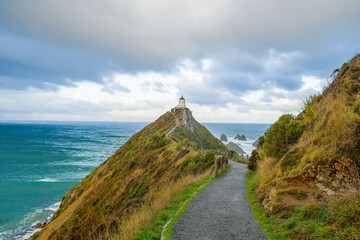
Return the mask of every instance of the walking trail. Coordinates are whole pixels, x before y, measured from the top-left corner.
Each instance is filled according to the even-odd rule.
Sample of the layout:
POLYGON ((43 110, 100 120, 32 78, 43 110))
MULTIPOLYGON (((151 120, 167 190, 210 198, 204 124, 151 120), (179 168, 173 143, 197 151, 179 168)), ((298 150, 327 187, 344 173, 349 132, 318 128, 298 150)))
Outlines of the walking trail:
POLYGON ((187 240, 191 239, 198 240, 237 240, 266 239, 266 235, 254 218, 252 212, 251 208, 247 200, 246 189, 246 176, 247 170, 246 165, 229 161, 231 168, 223 177, 216 179, 211 183, 201 192, 197 196, 190 204, 187 210, 180 218, 173 229, 174 233, 172 237, 173 240, 187 240))
POLYGON ((179 126, 180 122, 178 118, 174 115, 172 116, 174 117, 176 121, 176 125, 167 133, 166 132, 165 137, 167 137, 179 126))

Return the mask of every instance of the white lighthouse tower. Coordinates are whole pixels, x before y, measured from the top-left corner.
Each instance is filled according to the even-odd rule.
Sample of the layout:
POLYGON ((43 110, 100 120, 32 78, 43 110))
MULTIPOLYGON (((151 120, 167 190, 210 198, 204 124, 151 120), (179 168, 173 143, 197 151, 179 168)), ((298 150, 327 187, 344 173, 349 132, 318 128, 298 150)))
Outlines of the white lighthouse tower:
POLYGON ((180 99, 179 100, 179 104, 175 107, 178 108, 186 108, 185 101, 184 97, 182 95, 180 99))

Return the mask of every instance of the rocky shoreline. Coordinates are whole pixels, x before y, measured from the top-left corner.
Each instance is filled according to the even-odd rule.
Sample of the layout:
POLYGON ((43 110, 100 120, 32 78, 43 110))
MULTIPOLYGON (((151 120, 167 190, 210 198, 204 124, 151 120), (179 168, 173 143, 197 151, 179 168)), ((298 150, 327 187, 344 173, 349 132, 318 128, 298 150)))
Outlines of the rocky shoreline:
POLYGON ((25 229, 22 233, 15 235, 12 237, 10 238, 13 240, 23 240, 31 238, 35 233, 39 231, 44 227, 51 222, 53 215, 52 213, 51 216, 47 217, 45 220, 38 222, 34 224, 29 228, 25 229))

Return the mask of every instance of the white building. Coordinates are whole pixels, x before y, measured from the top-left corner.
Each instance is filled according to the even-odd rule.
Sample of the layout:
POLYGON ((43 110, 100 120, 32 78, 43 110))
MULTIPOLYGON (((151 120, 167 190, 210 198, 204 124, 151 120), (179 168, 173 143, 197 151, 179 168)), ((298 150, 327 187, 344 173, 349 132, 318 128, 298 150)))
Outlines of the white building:
POLYGON ((186 108, 185 101, 184 97, 182 95, 180 99, 179 100, 179 104, 175 107, 178 108, 186 108))

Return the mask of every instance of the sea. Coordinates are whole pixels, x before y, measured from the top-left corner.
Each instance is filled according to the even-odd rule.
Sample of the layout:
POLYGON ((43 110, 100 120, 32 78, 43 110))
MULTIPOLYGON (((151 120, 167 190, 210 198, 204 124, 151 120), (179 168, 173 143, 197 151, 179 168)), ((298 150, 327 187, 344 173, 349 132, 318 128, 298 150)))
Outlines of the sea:
MULTIPOLYGON (((38 121, 32 122, 17 122, 0 122, 0 239, 27 239, 38 230, 35 226, 51 216, 59 207, 61 199, 68 190, 74 186, 109 157, 134 134, 146 126, 147 122, 42 122, 38 121)), ((252 145, 257 138, 262 135, 270 125, 266 124, 247 124, 203 123, 218 139, 223 132, 229 140, 237 144, 249 155, 254 148, 252 145), (247 141, 240 141, 233 138, 238 134, 246 136, 247 141)))

